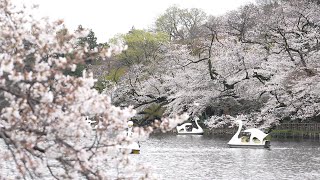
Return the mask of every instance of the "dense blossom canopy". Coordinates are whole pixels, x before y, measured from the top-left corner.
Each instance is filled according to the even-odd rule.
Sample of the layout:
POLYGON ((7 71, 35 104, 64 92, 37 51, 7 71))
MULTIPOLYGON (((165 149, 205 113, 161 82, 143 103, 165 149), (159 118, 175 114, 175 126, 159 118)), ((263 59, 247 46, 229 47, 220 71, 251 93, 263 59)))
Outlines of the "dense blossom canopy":
POLYGON ((121 87, 116 99, 123 104, 133 104, 137 107, 143 109, 147 107, 152 103, 157 103, 166 108, 165 114, 186 112, 192 116, 200 116, 208 121, 207 125, 211 127, 230 126, 231 122, 223 119, 224 115, 236 116, 242 114, 247 116, 248 126, 265 127, 274 126, 285 120, 307 121, 317 119, 320 115, 319 70, 319 44, 320 30, 319 17, 320 7, 316 2, 295 0, 293 1, 264 1, 258 4, 250 4, 220 17, 210 17, 202 27, 201 34, 193 41, 196 45, 181 45, 180 41, 173 41, 169 44, 163 45, 160 58, 147 66, 138 64, 130 69, 128 73, 123 79, 121 87), (127 102, 124 97, 129 97, 127 102))

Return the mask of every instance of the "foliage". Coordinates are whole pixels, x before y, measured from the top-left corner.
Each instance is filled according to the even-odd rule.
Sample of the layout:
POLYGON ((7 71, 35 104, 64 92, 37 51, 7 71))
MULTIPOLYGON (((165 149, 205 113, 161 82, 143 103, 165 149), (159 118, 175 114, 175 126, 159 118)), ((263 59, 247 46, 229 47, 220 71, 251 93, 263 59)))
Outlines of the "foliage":
POLYGON ((129 66, 140 63, 146 64, 150 62, 150 61, 154 61, 157 60, 159 53, 161 45, 166 43, 168 41, 168 37, 163 33, 159 32, 155 33, 146 31, 144 30, 139 30, 133 29, 128 33, 120 36, 113 39, 111 42, 116 42, 120 41, 124 43, 124 44, 128 46, 128 48, 120 54, 117 58, 121 60, 124 64, 124 65, 129 66))
POLYGON ((77 63, 76 69, 74 71, 70 70, 68 70, 64 71, 64 74, 67 75, 79 77, 82 77, 83 73, 83 72, 86 68, 86 66, 80 63, 78 65, 77 63))
POLYGON ((121 76, 123 76, 125 72, 125 68, 124 67, 120 68, 112 69, 108 74, 104 76, 99 78, 97 82, 95 84, 94 88, 100 92, 100 93, 107 89, 112 89, 113 86, 120 80, 121 76))
POLYGON ((83 32, 85 36, 78 37, 75 43, 75 46, 78 47, 86 48, 87 50, 88 51, 84 52, 86 55, 84 63, 77 64, 77 67, 74 73, 73 73, 69 71, 64 72, 68 74, 68 75, 77 76, 79 77, 82 76, 82 72, 86 69, 90 69, 90 65, 97 64, 101 63, 104 57, 99 55, 99 51, 100 52, 110 47, 108 43, 97 43, 97 38, 92 30, 88 30, 79 25, 77 30, 75 31, 78 32, 83 32))
POLYGON ((105 79, 116 83, 120 80, 121 76, 124 75, 126 68, 122 67, 123 68, 112 69, 109 74, 105 77, 105 79))
MULTIPOLYGON (((76 46, 82 46, 80 47, 88 46, 89 51, 90 50, 93 50, 98 47, 111 47, 106 43, 97 43, 97 36, 96 38, 95 33, 91 30, 89 30, 88 34, 86 36, 80 37, 78 39, 76 44, 78 45, 76 46)), ((79 32, 86 30, 80 25, 79 24, 77 31, 81 31, 79 32)))
POLYGON ((144 111, 140 113, 145 115, 144 116, 142 120, 145 122, 141 122, 138 124, 143 125, 150 124, 150 120, 152 122, 157 119, 161 119, 161 117, 162 117, 165 110, 166 109, 162 107, 161 104, 153 104, 151 105, 143 110, 144 111))

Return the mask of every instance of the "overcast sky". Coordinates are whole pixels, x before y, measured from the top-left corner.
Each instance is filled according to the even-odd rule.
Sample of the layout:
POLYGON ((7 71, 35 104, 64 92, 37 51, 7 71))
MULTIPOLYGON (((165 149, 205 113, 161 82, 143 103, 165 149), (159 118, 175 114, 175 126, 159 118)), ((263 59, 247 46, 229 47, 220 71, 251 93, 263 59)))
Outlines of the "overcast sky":
POLYGON ((46 16, 53 20, 60 18, 65 20, 67 27, 73 30, 80 24, 84 27, 92 29, 98 38, 98 42, 105 42, 118 33, 127 33, 133 26, 138 29, 146 29, 152 26, 158 16, 165 12, 166 9, 171 6, 176 5, 181 8, 199 8, 211 15, 220 15, 225 13, 249 2, 254 2, 254 0, 25 0, 22 2, 33 3, 40 5, 37 14, 38 16, 46 16))

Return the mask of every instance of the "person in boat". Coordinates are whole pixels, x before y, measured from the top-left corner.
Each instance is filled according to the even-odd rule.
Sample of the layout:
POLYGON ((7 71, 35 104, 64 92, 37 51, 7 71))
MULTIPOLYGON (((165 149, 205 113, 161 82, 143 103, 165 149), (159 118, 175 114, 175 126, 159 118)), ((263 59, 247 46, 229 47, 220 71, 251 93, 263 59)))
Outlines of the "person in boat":
POLYGON ((250 138, 250 134, 248 133, 242 132, 241 138, 241 142, 249 142, 250 138))
POLYGON ((190 125, 185 127, 188 129, 185 129, 189 132, 191 132, 193 127, 194 126, 190 125))

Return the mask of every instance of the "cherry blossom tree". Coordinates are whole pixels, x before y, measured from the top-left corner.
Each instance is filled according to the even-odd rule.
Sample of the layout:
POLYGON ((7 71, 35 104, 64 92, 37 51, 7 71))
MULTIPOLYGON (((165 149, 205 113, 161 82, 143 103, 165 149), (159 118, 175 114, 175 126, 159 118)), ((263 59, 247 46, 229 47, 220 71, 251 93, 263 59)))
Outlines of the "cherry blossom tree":
MULTIPOLYGON (((244 22, 241 26, 234 26, 234 23, 229 21, 229 28, 230 32, 239 32, 231 34, 237 38, 244 49, 240 51, 246 64, 246 68, 249 73, 246 79, 238 83, 239 86, 244 82, 255 78, 259 83, 253 86, 249 85, 244 94, 246 94, 257 99, 263 100, 259 110, 249 114, 247 121, 250 121, 252 126, 262 126, 269 127, 279 123, 284 120, 310 120, 319 117, 318 105, 319 99, 317 91, 319 71, 318 54, 319 50, 318 41, 319 32, 318 27, 318 16, 319 6, 313 3, 302 1, 290 1, 272 5, 268 4, 267 10, 264 6, 255 11, 249 11, 247 7, 239 10, 241 11, 231 15, 231 19, 237 22, 244 22), (259 98, 247 93, 256 90, 256 94, 259 93, 259 98), (236 21, 235 17, 241 19, 236 21), (252 12, 246 15, 245 12, 252 12), (250 20, 255 23, 249 23, 250 20)), ((210 121, 216 121, 220 118, 214 117, 210 121)), ((256 10, 257 7, 250 7, 256 10)))
MULTIPOLYGON (((131 107, 122 108, 113 106, 108 95, 99 93, 93 88, 95 81, 92 74, 84 72, 82 77, 70 76, 65 73, 67 70, 74 71, 77 64, 84 62, 90 52, 106 57, 122 49, 120 48, 102 48, 89 51, 89 45, 76 46, 77 39, 87 34, 83 32, 70 33, 65 29, 61 20, 54 22, 43 19, 39 20, 26 13, 27 9, 19 9, 8 0, 0 1, 0 94, 1 98, 0 133, 0 139, 1 151, 0 156, 4 163, 0 164, 2 170, 0 175, 1 179, 7 177, 12 178, 35 179, 51 178, 58 179, 103 179, 116 178, 120 179, 138 177, 147 179, 150 175, 143 166, 131 163, 127 151, 120 151, 118 146, 128 144, 133 139, 123 134, 128 120, 135 114, 135 110, 131 107), (85 121, 85 116, 94 116, 99 119, 96 130, 92 130, 91 126, 85 121), (136 171, 141 172, 132 174, 136 171)), ((154 125, 164 131, 169 130, 188 117, 179 117, 175 119, 163 119, 154 125)), ((147 127, 143 129, 136 127, 135 132, 141 136, 147 135, 152 131, 152 127, 147 127)))
MULTIPOLYGON (((250 4, 220 17, 213 17, 204 25, 207 29, 201 43, 202 49, 196 56, 185 46, 173 43, 163 47, 163 58, 146 66, 137 65, 134 69, 129 70, 129 74, 123 78, 125 85, 118 94, 131 94, 130 103, 142 109, 144 105, 160 101, 166 109, 165 114, 169 115, 174 112, 186 112, 190 115, 195 116, 206 114, 213 117, 208 117, 208 126, 216 127, 224 125, 229 126, 231 121, 223 120, 224 115, 236 116, 242 114, 247 118, 247 126, 264 127, 272 127, 286 120, 305 121, 316 119, 319 115, 319 98, 318 94, 319 63, 318 59, 319 49, 319 5, 309 1, 300 1, 267 2, 258 5, 250 4), (223 113, 216 113, 220 109, 224 109, 223 113)), ((125 99, 119 98, 120 102, 126 103, 125 99)), ((122 95, 117 97, 126 97, 122 95)))

